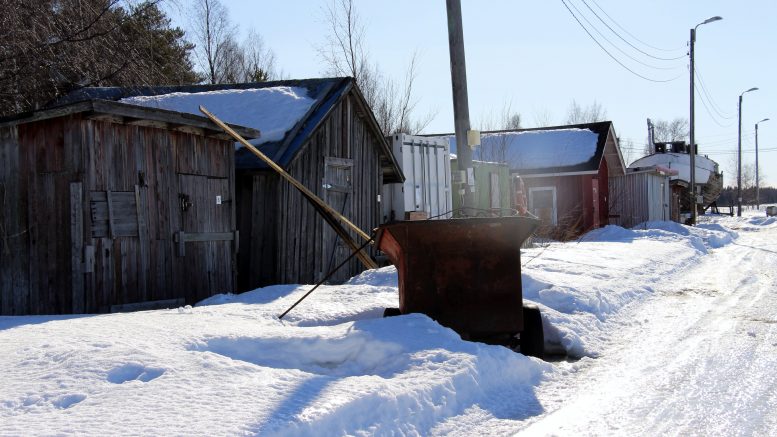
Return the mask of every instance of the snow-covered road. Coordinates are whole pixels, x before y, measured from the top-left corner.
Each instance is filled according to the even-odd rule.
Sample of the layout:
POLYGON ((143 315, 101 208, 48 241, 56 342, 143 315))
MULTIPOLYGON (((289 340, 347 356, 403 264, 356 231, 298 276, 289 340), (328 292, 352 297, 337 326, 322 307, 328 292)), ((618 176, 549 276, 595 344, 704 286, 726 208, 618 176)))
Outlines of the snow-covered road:
POLYGON ((548 344, 582 359, 547 363, 500 347, 463 341, 455 332, 418 313, 383 319, 383 308, 397 306, 397 275, 393 267, 367 271, 343 285, 322 286, 281 322, 276 316, 311 288, 307 285, 276 285, 238 295, 220 294, 191 307, 123 314, 0 317, 0 436, 35 435, 269 435, 273 436, 344 435, 463 436, 548 435, 777 435, 777 269, 777 218, 752 214, 742 218, 717 217, 692 228, 669 222, 652 222, 634 230, 610 226, 591 232, 575 243, 552 243, 525 251, 522 257, 523 298, 541 306, 548 344))
POLYGON ((536 395, 547 413, 526 421, 529 425, 521 432, 530 435, 773 435, 777 430, 777 228, 745 228, 730 220, 740 236, 735 242, 710 253, 696 266, 666 278, 646 302, 617 316, 634 321, 620 332, 613 334, 599 358, 558 366, 568 368, 537 389, 536 395))

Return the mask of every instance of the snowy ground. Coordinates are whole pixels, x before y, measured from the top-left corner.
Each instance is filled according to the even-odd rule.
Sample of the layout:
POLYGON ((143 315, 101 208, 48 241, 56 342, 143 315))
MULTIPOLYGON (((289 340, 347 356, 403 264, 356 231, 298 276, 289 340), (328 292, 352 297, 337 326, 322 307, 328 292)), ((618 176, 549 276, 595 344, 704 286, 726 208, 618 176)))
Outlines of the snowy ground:
POLYGON ((777 318, 777 220, 752 213, 744 218, 707 218, 695 229, 661 221, 631 231, 611 226, 588 234, 578 242, 537 247, 523 253, 524 296, 541 307, 549 345, 581 359, 548 363, 499 347, 461 341, 457 334, 420 314, 382 319, 382 308, 397 306, 396 275, 392 268, 369 271, 341 286, 321 287, 281 322, 276 317, 311 286, 271 286, 241 295, 218 295, 192 308, 123 314, 58 317, 0 317, 0 435, 513 435, 632 435, 775 435, 777 426, 777 318))

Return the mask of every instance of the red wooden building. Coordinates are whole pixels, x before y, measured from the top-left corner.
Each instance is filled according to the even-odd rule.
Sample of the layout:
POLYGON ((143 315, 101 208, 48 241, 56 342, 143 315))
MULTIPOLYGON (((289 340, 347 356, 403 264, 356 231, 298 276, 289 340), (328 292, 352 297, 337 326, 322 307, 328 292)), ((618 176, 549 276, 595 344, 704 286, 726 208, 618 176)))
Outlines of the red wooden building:
MULTIPOLYGON (((493 160, 508 163, 512 175, 518 175, 523 179, 530 212, 542 220, 540 234, 556 239, 564 240, 574 238, 591 229, 607 225, 610 212, 609 177, 625 174, 625 166, 611 121, 527 129, 482 132, 480 153, 485 153, 493 160)), ((452 153, 456 147, 452 143, 452 153)))

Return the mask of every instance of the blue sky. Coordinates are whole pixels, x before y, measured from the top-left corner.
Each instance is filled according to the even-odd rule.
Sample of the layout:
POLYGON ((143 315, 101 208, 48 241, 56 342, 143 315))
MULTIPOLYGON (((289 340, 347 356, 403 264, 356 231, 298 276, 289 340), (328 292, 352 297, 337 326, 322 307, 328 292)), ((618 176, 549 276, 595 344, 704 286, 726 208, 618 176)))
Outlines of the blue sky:
MULTIPOLYGON (((650 1, 585 0, 628 42, 656 57, 681 59, 668 62, 651 58, 626 45, 591 14, 583 0, 566 0, 585 14, 605 36, 627 54, 620 52, 591 30, 616 58, 640 75, 660 80, 677 78, 664 84, 644 80, 622 68, 594 43, 569 14, 561 0, 530 2, 496 0, 482 1, 462 0, 471 122, 476 129, 499 115, 506 104, 521 115, 526 128, 545 120, 561 125, 573 99, 583 106, 595 101, 602 105, 623 143, 631 139, 636 150, 623 152, 634 160, 640 155, 646 136, 646 118, 665 119, 689 116, 689 76, 687 50, 690 28, 716 14, 725 19, 698 28, 695 65, 705 87, 702 91, 697 78, 696 117, 696 137, 701 152, 716 160, 724 171, 725 184, 734 184, 737 135, 737 102, 739 93, 754 86, 761 89, 744 96, 742 124, 743 164, 754 163, 754 123, 766 117, 775 119, 759 125, 760 166, 768 185, 777 186, 777 86, 774 82, 777 4, 774 0, 732 1, 713 0, 677 1, 658 0, 650 1), (708 101, 706 109, 698 94, 708 101), (601 10, 615 20, 610 22, 601 10)), ((445 1, 378 1, 358 0, 354 1, 366 27, 365 40, 371 56, 387 74, 401 81, 413 52, 418 52, 420 62, 415 87, 419 114, 437 112, 426 133, 451 132, 453 128, 445 1)), ((289 78, 320 77, 326 69, 315 48, 324 42, 327 30, 322 10, 329 0, 306 0, 268 1, 228 0, 224 2, 241 31, 255 28, 277 56, 278 65, 289 78)))

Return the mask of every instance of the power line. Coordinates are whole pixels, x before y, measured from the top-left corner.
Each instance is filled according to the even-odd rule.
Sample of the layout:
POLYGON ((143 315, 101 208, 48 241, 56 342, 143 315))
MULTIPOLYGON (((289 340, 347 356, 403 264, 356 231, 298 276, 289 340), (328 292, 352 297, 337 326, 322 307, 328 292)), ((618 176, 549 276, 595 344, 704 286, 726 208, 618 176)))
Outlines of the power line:
POLYGON ((626 52, 607 38, 577 7, 571 0, 569 0, 569 3, 594 31, 596 31, 599 35, 602 38, 613 47, 625 56, 633 61, 642 65, 646 67, 658 70, 674 70, 680 67, 677 66, 669 67, 660 67, 649 64, 641 61, 632 56, 626 52))
POLYGON ((640 74, 636 72, 624 64, 614 56, 593 36, 572 11, 567 4, 565 0, 561 0, 565 7, 575 20, 591 39, 611 58, 622 67, 634 75, 645 80, 652 82, 661 83, 665 83, 673 81, 679 78, 680 74, 676 77, 669 79, 663 80, 650 78, 640 74))
MULTIPOLYGON (((677 57, 671 58, 666 58, 655 56, 635 46, 628 41, 624 38, 596 13, 596 12, 585 0, 581 0, 586 6, 596 17, 601 22, 614 34, 620 39, 628 45, 634 49, 647 56, 657 60, 668 61, 672 61, 682 59, 688 55, 682 55, 677 57)), ((598 4, 597 7, 601 8, 598 4)))
POLYGON ((717 125, 723 128, 727 128, 733 126, 734 122, 733 120, 727 125, 722 124, 717 118, 711 111, 708 106, 705 100, 704 96, 698 89, 694 89, 695 94, 699 97, 699 99, 702 103, 704 108, 707 113, 717 125))
POLYGON ((728 115, 724 115, 724 111, 720 110, 719 106, 715 102, 707 91, 707 90, 700 72, 697 66, 694 69, 695 76, 699 81, 702 90, 707 97, 708 101, 717 114, 722 118, 727 119, 734 119, 734 114, 728 115))
MULTIPOLYGON (((599 10, 603 12, 605 16, 611 20, 616 26, 622 30, 628 35, 640 43, 650 48, 655 50, 667 52, 671 52, 681 50, 685 50, 685 46, 680 47, 673 49, 666 49, 653 46, 641 40, 632 34, 626 29, 623 27, 606 12, 595 0, 591 0, 596 6, 599 10)), ((680 57, 686 56, 686 54, 680 57)))

